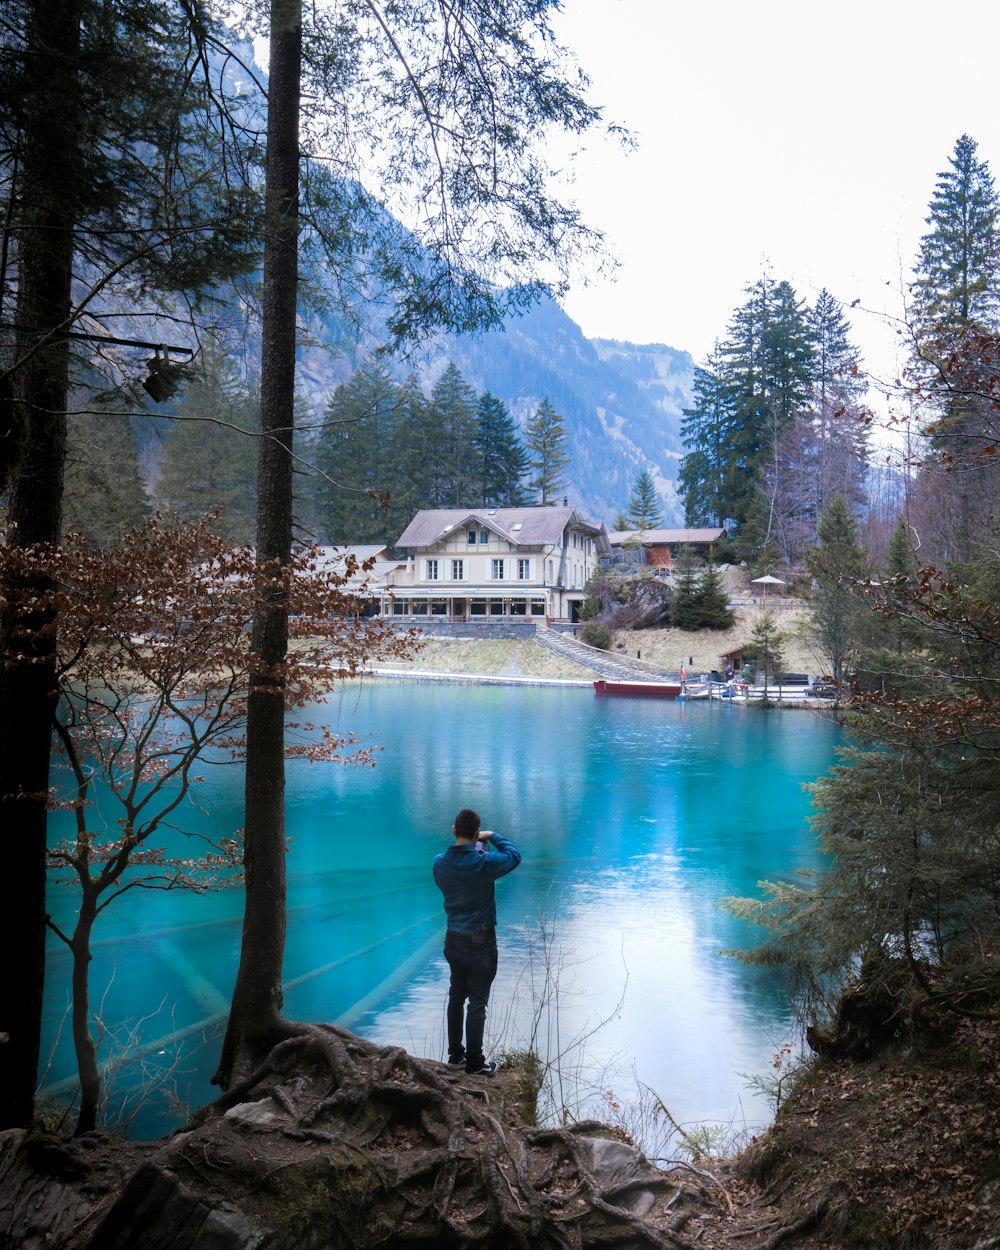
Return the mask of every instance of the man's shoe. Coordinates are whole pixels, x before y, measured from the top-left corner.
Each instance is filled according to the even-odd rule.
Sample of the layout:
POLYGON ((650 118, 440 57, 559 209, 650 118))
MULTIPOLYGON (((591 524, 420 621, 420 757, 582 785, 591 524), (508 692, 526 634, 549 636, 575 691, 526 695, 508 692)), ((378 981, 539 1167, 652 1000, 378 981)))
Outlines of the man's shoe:
POLYGON ((488 1061, 484 1061, 474 1068, 466 1067, 466 1075, 489 1076, 494 1075, 498 1070, 499 1066, 496 1062, 488 1061))
POLYGON ((466 1064, 466 1058, 464 1055, 457 1058, 449 1058, 447 1061, 447 1066, 454 1068, 465 1068, 466 1064))

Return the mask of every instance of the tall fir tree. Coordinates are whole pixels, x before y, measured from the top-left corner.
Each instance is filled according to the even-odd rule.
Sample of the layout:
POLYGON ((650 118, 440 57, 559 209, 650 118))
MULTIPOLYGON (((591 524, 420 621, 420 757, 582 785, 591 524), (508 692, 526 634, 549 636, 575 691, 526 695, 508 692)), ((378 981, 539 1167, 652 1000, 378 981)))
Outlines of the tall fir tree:
POLYGON ((834 496, 820 521, 817 544, 807 554, 807 564, 817 584, 813 605, 813 625, 817 642, 830 665, 830 674, 838 685, 849 683, 854 677, 857 658, 865 640, 865 631, 871 617, 858 585, 868 569, 867 557, 858 540, 857 523, 842 495, 834 496))
POLYGON ((686 522, 688 526, 712 526, 721 528, 735 521, 735 502, 738 477, 732 451, 734 444, 733 407, 724 377, 721 357, 715 352, 703 368, 695 367, 692 389, 692 406, 684 410, 681 427, 681 436, 687 451, 679 469, 678 481, 684 500, 686 522))
POLYGON ((721 572, 713 559, 709 558, 702 573, 698 594, 701 627, 712 629, 728 629, 734 624, 735 616, 729 605, 729 596, 723 583, 721 572))
POLYGON ((709 368, 696 375, 694 404, 686 411, 682 434, 692 463, 683 463, 680 475, 688 524, 716 522, 730 530, 741 558, 755 559, 774 536, 776 493, 781 471, 780 441, 810 399, 815 351, 805 310, 788 281, 776 282, 766 274, 746 289, 747 301, 733 312, 726 339, 717 349, 709 368), (767 507, 761 507, 760 494, 763 489, 767 507))
POLYGON ((128 416, 120 412, 76 414, 68 423, 67 461, 64 496, 64 530, 83 534, 92 546, 100 550, 118 542, 125 532, 141 524, 148 514, 150 506, 141 474, 137 452, 128 416))
POLYGON ((563 417, 557 413, 546 398, 525 427, 525 440, 531 473, 529 484, 538 505, 545 506, 555 503, 565 484, 564 470, 571 461, 568 449, 568 438, 563 417))
POLYGON ((639 531, 654 529, 662 525, 663 516, 661 502, 652 476, 648 470, 642 470, 637 476, 633 484, 627 511, 628 528, 639 531))
MULTIPOLYGON (((918 563, 910 534, 910 530, 903 517, 899 517, 888 542, 882 566, 882 575, 884 582, 892 587, 895 597, 901 601, 905 588, 915 586, 918 568, 918 563)), ((918 646, 920 641, 920 631, 905 615, 896 612, 887 614, 883 625, 879 630, 883 647, 898 657, 918 646)))
POLYGON ((862 419, 861 408, 867 389, 866 379, 862 371, 860 353, 849 338, 849 327, 840 304, 827 289, 823 287, 808 315, 814 349, 813 390, 813 424, 816 443, 815 498, 818 517, 838 490, 853 507, 865 498, 865 484, 869 455, 867 426, 862 419))
POLYGON ((455 363, 450 361, 444 372, 433 387, 430 402, 439 436, 437 453, 440 460, 440 501, 436 506, 451 507, 476 505, 479 488, 475 480, 476 448, 478 425, 477 397, 474 389, 464 378, 455 363))
POLYGON ((322 539, 340 546, 391 541, 393 529, 398 528, 399 510, 395 487, 404 483, 408 466, 392 457, 400 443, 395 434, 407 415, 404 393, 379 361, 360 367, 349 382, 338 387, 328 406, 314 452, 317 474, 313 491, 313 514, 317 530, 322 539), (395 504, 395 515, 388 514, 395 504))
POLYGON ((941 529, 939 560, 967 561, 989 524, 1000 475, 995 454, 998 430, 994 398, 997 388, 997 332, 1000 327, 1000 204, 988 164, 978 158, 976 143, 966 134, 957 141, 947 170, 940 173, 929 207, 928 231, 922 238, 913 280, 913 369, 920 401, 931 414, 923 432, 929 435, 936 469, 934 492, 949 520, 941 529))
POLYGON ((699 599, 700 589, 700 577, 694 550, 690 544, 682 544, 678 550, 676 558, 676 570, 670 604, 670 622, 672 627, 688 631, 696 631, 701 626, 701 611, 699 599))
POLYGON ((259 400, 240 377, 223 352, 208 352, 201 357, 198 373, 187 381, 167 433, 154 490, 154 497, 159 507, 174 513, 185 523, 196 522, 217 509, 221 513, 212 527, 215 532, 238 546, 253 543, 257 496, 256 481, 258 445, 257 432, 259 400))
POLYGON ((521 440, 516 424, 503 401, 487 391, 478 399, 478 422, 475 441, 476 502, 489 507, 521 507, 527 501, 523 480, 528 471, 528 454, 521 440))
POLYGON ((988 162, 978 159, 976 142, 965 133, 956 142, 949 164, 950 168, 939 173, 926 220, 930 228, 921 240, 912 287, 913 311, 918 334, 937 335, 971 327, 995 329, 1000 308, 1000 206, 988 162))

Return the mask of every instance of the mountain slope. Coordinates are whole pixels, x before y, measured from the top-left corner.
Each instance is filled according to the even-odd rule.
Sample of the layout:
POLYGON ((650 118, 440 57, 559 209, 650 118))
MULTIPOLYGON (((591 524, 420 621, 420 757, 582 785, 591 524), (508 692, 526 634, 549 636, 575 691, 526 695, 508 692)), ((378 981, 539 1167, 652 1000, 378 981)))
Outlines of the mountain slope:
POLYGON ((682 409, 689 401, 694 363, 689 354, 660 344, 638 345, 608 340, 587 340, 579 326, 554 301, 546 300, 521 317, 508 320, 504 331, 475 336, 440 335, 424 352, 419 362, 409 362, 427 391, 452 360, 478 392, 488 390, 503 400, 522 427, 546 398, 565 421, 572 461, 567 468, 565 493, 580 509, 609 524, 627 505, 634 479, 643 468, 651 472, 663 498, 665 524, 681 524, 682 512, 676 493, 677 465, 683 452, 679 432, 682 409))

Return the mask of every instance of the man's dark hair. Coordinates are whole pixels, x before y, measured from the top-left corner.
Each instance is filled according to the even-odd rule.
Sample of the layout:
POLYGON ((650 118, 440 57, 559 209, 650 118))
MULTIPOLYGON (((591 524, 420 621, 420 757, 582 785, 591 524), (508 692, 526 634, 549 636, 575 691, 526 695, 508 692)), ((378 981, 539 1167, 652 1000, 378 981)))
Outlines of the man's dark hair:
POLYGON ((468 840, 476 839, 481 826, 480 816, 473 809, 462 809, 455 818, 454 827, 456 837, 468 840))

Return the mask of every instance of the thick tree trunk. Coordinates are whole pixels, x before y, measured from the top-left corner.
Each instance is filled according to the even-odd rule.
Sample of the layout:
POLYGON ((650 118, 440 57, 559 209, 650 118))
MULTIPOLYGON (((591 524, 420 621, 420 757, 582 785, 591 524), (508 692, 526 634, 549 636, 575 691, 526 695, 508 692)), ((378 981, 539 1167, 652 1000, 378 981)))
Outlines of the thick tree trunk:
MULTIPOLYGON (((81 0, 35 0, 27 44, 36 89, 26 104, 27 116, 17 218, 18 264, 17 335, 12 405, 6 426, 22 430, 24 443, 11 485, 8 542, 18 547, 60 539, 68 379, 68 342, 51 333, 66 326, 70 315, 76 177, 73 168, 78 103, 76 73, 80 46, 81 0)), ((38 613, 15 630, 9 615, 0 624, 0 807, 5 879, 11 896, 0 907, 0 949, 8 956, 0 1028, 9 1038, 0 1048, 0 1128, 30 1123, 39 1056, 45 933, 45 862, 47 797, 54 688, 55 624, 50 615, 38 613), (25 623, 31 628, 28 640, 17 637, 25 623)))
MULTIPOLYGON (((286 1029, 280 1015, 286 916, 284 801, 284 684, 274 676, 286 658, 288 635, 287 603, 281 587, 273 579, 256 611, 253 636, 257 665, 251 679, 247 726, 245 844, 246 898, 240 963, 220 1065, 214 1079, 224 1087, 257 1066, 286 1029)), ((266 580, 275 578, 290 560, 292 537, 292 432, 294 403, 298 254, 299 115, 301 60, 301 0, 272 0, 271 19, 266 172, 267 230, 264 259, 261 382, 261 435, 258 468, 257 560, 266 580)))

